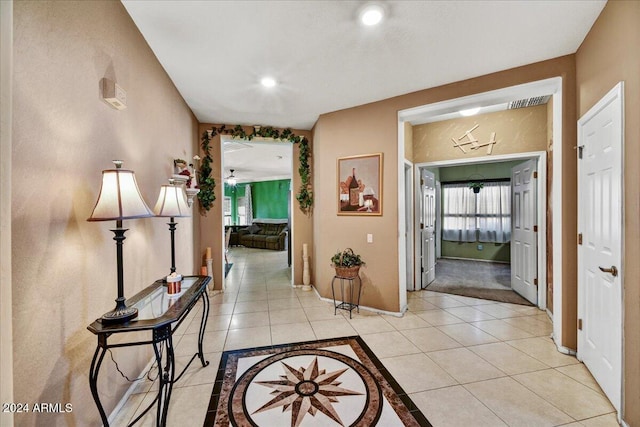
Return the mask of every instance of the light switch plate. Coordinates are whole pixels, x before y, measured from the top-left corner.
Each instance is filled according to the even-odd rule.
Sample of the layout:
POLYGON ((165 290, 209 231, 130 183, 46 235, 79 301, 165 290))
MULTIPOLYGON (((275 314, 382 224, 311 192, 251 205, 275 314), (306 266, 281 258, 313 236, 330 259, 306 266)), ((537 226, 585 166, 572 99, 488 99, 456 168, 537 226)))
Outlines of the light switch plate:
POLYGON ((367 243, 373 243, 373 234, 367 234, 367 243))

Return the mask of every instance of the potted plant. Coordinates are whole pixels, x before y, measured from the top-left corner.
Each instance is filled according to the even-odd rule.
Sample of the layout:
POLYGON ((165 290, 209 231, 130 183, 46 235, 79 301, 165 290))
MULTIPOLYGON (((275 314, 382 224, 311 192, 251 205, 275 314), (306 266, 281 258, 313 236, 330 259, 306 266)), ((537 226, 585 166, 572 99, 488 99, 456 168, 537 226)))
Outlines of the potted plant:
POLYGON ((347 248, 343 251, 339 251, 334 254, 331 259, 331 262, 336 271, 336 276, 344 278, 352 278, 357 276, 361 266, 365 264, 360 255, 354 253, 351 248, 347 248))
POLYGON ((469 184, 469 188, 472 189, 475 194, 477 194, 479 193, 481 188, 483 188, 484 184, 485 183, 479 182, 472 182, 469 184))

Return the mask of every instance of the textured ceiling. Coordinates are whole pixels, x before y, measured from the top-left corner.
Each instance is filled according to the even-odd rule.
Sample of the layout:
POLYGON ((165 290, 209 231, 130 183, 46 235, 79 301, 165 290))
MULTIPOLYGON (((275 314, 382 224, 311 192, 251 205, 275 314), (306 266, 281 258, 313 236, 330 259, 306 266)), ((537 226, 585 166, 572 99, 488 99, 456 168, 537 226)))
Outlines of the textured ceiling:
POLYGON ((310 129, 321 114, 572 53, 576 51, 605 4, 600 0, 470 1, 394 1, 378 2, 388 11, 385 20, 377 27, 364 27, 357 22, 357 15, 364 2, 344 1, 185 1, 123 0, 124 5, 180 92, 200 122, 257 125, 310 129), (260 78, 267 74, 276 78, 280 85, 270 90, 259 85, 260 78))

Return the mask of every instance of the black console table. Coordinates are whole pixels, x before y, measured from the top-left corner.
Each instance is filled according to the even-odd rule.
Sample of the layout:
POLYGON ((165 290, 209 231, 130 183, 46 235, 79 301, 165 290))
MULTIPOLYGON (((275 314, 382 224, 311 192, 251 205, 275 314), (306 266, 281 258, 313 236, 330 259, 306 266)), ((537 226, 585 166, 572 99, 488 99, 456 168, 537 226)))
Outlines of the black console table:
MULTIPOLYGON (((103 324, 100 318, 86 328, 97 336, 98 342, 90 368, 90 388, 104 426, 109 426, 108 418, 101 403, 97 388, 98 375, 106 352, 111 348, 151 345, 154 351, 158 372, 159 387, 156 398, 130 425, 136 424, 155 404, 157 407, 156 426, 165 426, 173 384, 178 381, 197 356, 205 368, 210 362, 205 361, 202 344, 209 310, 207 286, 211 279, 209 276, 185 276, 182 281, 181 292, 175 295, 168 295, 166 286, 159 280, 126 301, 127 306, 139 308, 138 317, 126 323, 111 325, 103 324), (179 375, 175 376, 175 360, 172 336, 198 301, 202 300, 203 310, 200 326, 197 351, 179 375), (128 332, 149 332, 145 340, 126 341, 128 332), (124 339, 118 339, 117 343, 108 343, 109 337, 115 334, 125 335, 124 339)), ((141 334, 132 334, 140 339, 141 334)))

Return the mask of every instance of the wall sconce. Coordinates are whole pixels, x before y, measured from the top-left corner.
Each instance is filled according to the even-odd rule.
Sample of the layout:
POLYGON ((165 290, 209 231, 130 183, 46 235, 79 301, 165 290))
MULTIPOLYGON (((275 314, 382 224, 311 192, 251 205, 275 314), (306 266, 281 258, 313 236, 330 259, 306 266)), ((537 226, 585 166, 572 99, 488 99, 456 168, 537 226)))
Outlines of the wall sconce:
POLYGON ((196 195, 200 192, 200 188, 188 188, 184 191, 186 191, 187 201, 188 206, 191 207, 193 203, 193 201, 196 195))
POLYGON ((102 315, 102 322, 106 324, 124 323, 138 316, 138 310, 133 307, 127 307, 125 303, 123 271, 123 255, 122 248, 125 237, 125 233, 128 229, 122 227, 122 220, 149 217, 154 216, 148 207, 142 197, 133 171, 122 169, 122 160, 113 160, 116 168, 102 171, 102 183, 98 199, 91 215, 86 221, 116 221, 116 228, 111 230, 115 234, 113 238, 116 242, 117 258, 117 296, 115 309, 102 315))
MULTIPOLYGON (((175 174, 173 176, 174 181, 179 185, 184 184, 187 200, 187 205, 191 208, 195 197, 201 190, 197 187, 195 168, 193 164, 189 164, 187 168, 186 160, 178 159, 174 159, 175 174)), ((194 161, 200 161, 200 156, 194 156, 194 161)))

